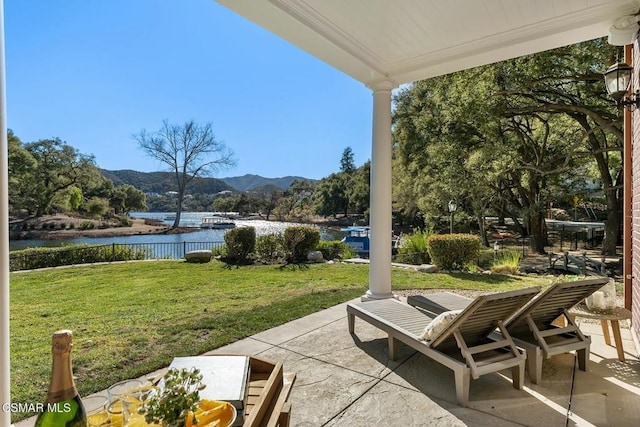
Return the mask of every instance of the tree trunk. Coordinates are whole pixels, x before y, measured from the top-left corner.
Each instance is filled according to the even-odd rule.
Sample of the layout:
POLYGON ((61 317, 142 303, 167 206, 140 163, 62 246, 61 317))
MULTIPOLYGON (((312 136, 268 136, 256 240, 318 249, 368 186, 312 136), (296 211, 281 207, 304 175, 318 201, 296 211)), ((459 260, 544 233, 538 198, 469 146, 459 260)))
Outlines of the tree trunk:
POLYGON ((174 223, 172 227, 174 229, 179 227, 181 217, 184 194, 183 192, 179 190, 177 197, 177 201, 176 216, 174 223))
POLYGON ((485 224, 485 217, 481 215, 482 216, 477 216, 477 221, 478 221, 480 237, 481 237, 482 243, 485 247, 490 247, 486 231, 485 224))
POLYGON ((546 254, 545 247, 547 243, 547 230, 544 215, 537 209, 532 209, 531 215, 529 221, 529 233, 530 231, 529 239, 530 241, 529 246, 532 251, 538 254, 546 254))
POLYGON ((179 227, 180 220, 181 216, 181 214, 180 203, 179 205, 176 213, 176 217, 172 226, 174 229, 179 227))
POLYGON ((605 228, 604 237, 602 245, 602 255, 615 255, 622 221, 622 212, 620 200, 619 200, 614 191, 609 191, 607 195, 607 219, 605 222, 605 228))
MULTIPOLYGON (((620 225, 622 221, 622 190, 618 190, 618 186, 631 184, 623 182, 624 172, 624 168, 620 167, 615 177, 615 182, 611 174, 610 164, 607 158, 601 150, 602 145, 606 147, 606 142, 601 143, 597 137, 598 133, 593 132, 589 132, 588 140, 590 148, 594 152, 594 156, 603 184, 603 190, 606 198, 608 219, 605 224, 605 234, 603 242, 602 254, 607 255, 615 255, 617 242, 620 232, 620 225)), ((575 117, 585 130, 590 131, 591 129, 585 116, 579 115, 575 117)), ((618 135, 618 146, 623 148, 622 134, 618 135)), ((622 155, 622 149, 620 151, 622 155)))

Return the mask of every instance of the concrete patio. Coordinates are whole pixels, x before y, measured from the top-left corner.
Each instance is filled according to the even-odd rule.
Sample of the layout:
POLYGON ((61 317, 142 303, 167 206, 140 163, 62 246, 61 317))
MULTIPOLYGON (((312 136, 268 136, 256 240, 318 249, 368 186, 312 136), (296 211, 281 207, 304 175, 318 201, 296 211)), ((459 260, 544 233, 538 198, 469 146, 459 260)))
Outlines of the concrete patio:
POLYGON ((525 379, 525 389, 520 391, 513 388, 508 375, 487 375, 471 382, 469 408, 462 408, 456 404, 452 372, 402 344, 399 359, 395 361, 388 360, 386 334, 357 318, 354 337, 347 330, 346 304, 342 304, 261 333, 211 352, 254 354, 284 362, 285 372, 297 372, 297 377, 291 394, 293 426, 367 426, 378 424, 393 426, 436 426, 471 425, 510 426, 514 425, 547 426, 577 425, 582 426, 637 426, 640 419, 640 363, 628 328, 621 329, 627 362, 617 361, 615 348, 605 345, 600 324, 581 322, 581 329, 593 337, 589 372, 578 371, 575 357, 571 354, 558 356, 545 363, 542 383, 536 386, 525 379))
MULTIPOLYGON (((207 353, 236 353, 260 356, 284 363, 285 372, 295 372, 297 376, 290 397, 292 404, 292 426, 370 426, 378 424, 389 426, 566 426, 638 426, 640 418, 640 362, 628 328, 621 328, 627 362, 618 362, 615 348, 605 345, 600 324, 581 322, 581 329, 593 338, 588 372, 579 371, 573 354, 560 355, 544 363, 542 384, 534 385, 526 379, 524 391, 512 388, 509 375, 489 374, 471 382, 469 408, 457 406, 452 372, 404 345, 400 346, 400 358, 391 362, 387 356, 386 334, 357 318, 354 336, 348 333, 345 304, 340 304, 207 353)), ((33 426, 34 418, 17 423, 16 427, 33 426)))

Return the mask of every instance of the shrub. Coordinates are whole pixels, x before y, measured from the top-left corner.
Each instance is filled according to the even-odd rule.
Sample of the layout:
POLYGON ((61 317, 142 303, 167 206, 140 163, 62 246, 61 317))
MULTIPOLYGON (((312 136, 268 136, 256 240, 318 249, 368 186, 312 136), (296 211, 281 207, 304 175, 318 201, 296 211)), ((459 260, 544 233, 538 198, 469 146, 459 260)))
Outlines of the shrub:
POLYGON ((507 250, 498 254, 491 268, 491 271, 497 273, 503 273, 515 275, 519 273, 519 264, 522 257, 521 253, 518 251, 511 250, 507 250))
POLYGON ((320 241, 315 249, 321 252, 325 260, 339 259, 343 259, 353 257, 353 252, 350 246, 343 242, 339 240, 332 241, 320 241))
POLYGON ((225 234, 224 238, 226 246, 227 255, 225 261, 236 264, 243 264, 248 262, 250 254, 254 253, 256 242, 256 238, 255 227, 240 227, 238 228, 230 229, 225 234))
POLYGON ((227 256, 227 253, 226 246, 223 244, 219 245, 215 245, 211 250, 213 255, 213 257, 218 257, 223 258, 227 256))
POLYGON ((358 252, 352 248, 348 245, 345 244, 346 247, 342 255, 342 259, 345 259, 358 258, 359 256, 358 252))
POLYGON ((93 197, 88 200, 85 204, 84 208, 88 214, 92 217, 97 218, 102 217, 109 209, 109 201, 103 198, 97 197, 93 197))
POLYGON ((307 253, 315 249, 320 241, 320 233, 318 229, 314 227, 304 226, 293 226, 285 229, 284 234, 284 243, 287 254, 288 261, 293 262, 298 262, 306 260, 307 253))
POLYGON ((433 234, 433 230, 427 230, 423 231, 419 229, 414 229, 412 234, 403 235, 401 241, 397 257, 398 261, 403 263, 417 265, 430 263, 431 261, 427 248, 427 238, 433 234))
POLYGON ((91 221, 84 221, 80 224, 80 228, 83 230, 87 230, 92 229, 95 227, 95 223, 91 221))
POLYGON ((119 225, 125 227, 130 227, 133 225, 133 221, 129 217, 125 215, 122 215, 117 217, 119 225))
POLYGON ((10 252, 9 260, 10 264, 10 271, 34 269, 67 265, 102 262, 118 261, 139 260, 145 259, 147 254, 147 249, 134 248, 122 245, 108 245, 92 246, 84 244, 80 245, 72 245, 61 247, 49 248, 45 247, 33 248, 10 252))
POLYGON ((71 222, 70 224, 69 222, 69 227, 70 229, 74 229, 75 227, 75 223, 71 222))
POLYGON ((460 269, 469 264, 477 261, 481 247, 481 242, 478 236, 463 234, 451 234, 441 235, 435 234, 428 237, 427 242, 427 246, 429 254, 433 263, 442 269, 448 270, 455 269, 460 269))
POLYGON ((285 249, 284 244, 284 237, 280 234, 268 234, 266 235, 258 236, 256 240, 255 252, 258 257, 265 259, 269 259, 273 258, 273 254, 276 253, 284 252, 285 249))

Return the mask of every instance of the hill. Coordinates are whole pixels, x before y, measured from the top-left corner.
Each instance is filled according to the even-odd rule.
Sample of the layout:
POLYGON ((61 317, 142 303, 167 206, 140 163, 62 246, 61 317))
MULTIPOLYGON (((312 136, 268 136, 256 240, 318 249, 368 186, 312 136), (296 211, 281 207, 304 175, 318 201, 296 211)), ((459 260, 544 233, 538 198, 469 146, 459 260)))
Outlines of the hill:
MULTIPOLYGON (((288 189, 294 180, 317 181, 297 176, 289 176, 278 178, 267 178, 257 175, 247 174, 243 176, 222 178, 196 178, 190 185, 188 189, 189 193, 195 194, 199 193, 212 194, 227 190, 234 191, 260 190, 269 192, 276 188, 283 190, 288 189)), ((157 193, 161 194, 171 191, 176 191, 175 179, 173 174, 169 172, 142 172, 131 170, 109 170, 101 169, 102 174, 113 182, 115 186, 129 184, 146 193, 157 193)))
MULTIPOLYGON (((162 194, 171 191, 176 191, 175 176, 169 172, 141 172, 130 170, 117 170, 113 171, 101 169, 102 174, 113 182, 115 186, 129 184, 146 193, 157 193, 162 194)), ((227 190, 233 191, 235 189, 219 179, 213 178, 196 178, 188 188, 188 193, 194 193, 213 194, 227 190)))
POLYGON ((239 191, 243 191, 255 189, 261 187, 275 186, 283 190, 288 189, 294 180, 316 181, 305 178, 296 176, 287 176, 279 178, 267 178, 257 175, 247 174, 242 176, 234 177, 221 178, 222 181, 239 191))

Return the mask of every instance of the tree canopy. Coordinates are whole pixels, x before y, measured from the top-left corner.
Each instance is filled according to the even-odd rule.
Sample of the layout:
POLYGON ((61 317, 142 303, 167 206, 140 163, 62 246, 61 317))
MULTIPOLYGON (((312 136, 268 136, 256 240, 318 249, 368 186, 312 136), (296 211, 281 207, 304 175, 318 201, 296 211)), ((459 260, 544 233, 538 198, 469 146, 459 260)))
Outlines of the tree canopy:
POLYGON ((595 165, 604 184, 607 207, 607 233, 605 239, 605 251, 614 251, 619 229, 622 137, 620 126, 620 115, 606 95, 601 74, 617 50, 599 39, 588 42, 414 83, 395 96, 394 127, 394 206, 408 218, 423 215, 427 218, 446 212, 446 201, 455 196, 464 211, 477 217, 482 232, 484 215, 490 210, 498 216, 511 216, 531 238, 531 248, 542 253, 546 242, 545 216, 551 202, 562 203, 558 198, 574 196, 579 190, 575 172, 595 165))

